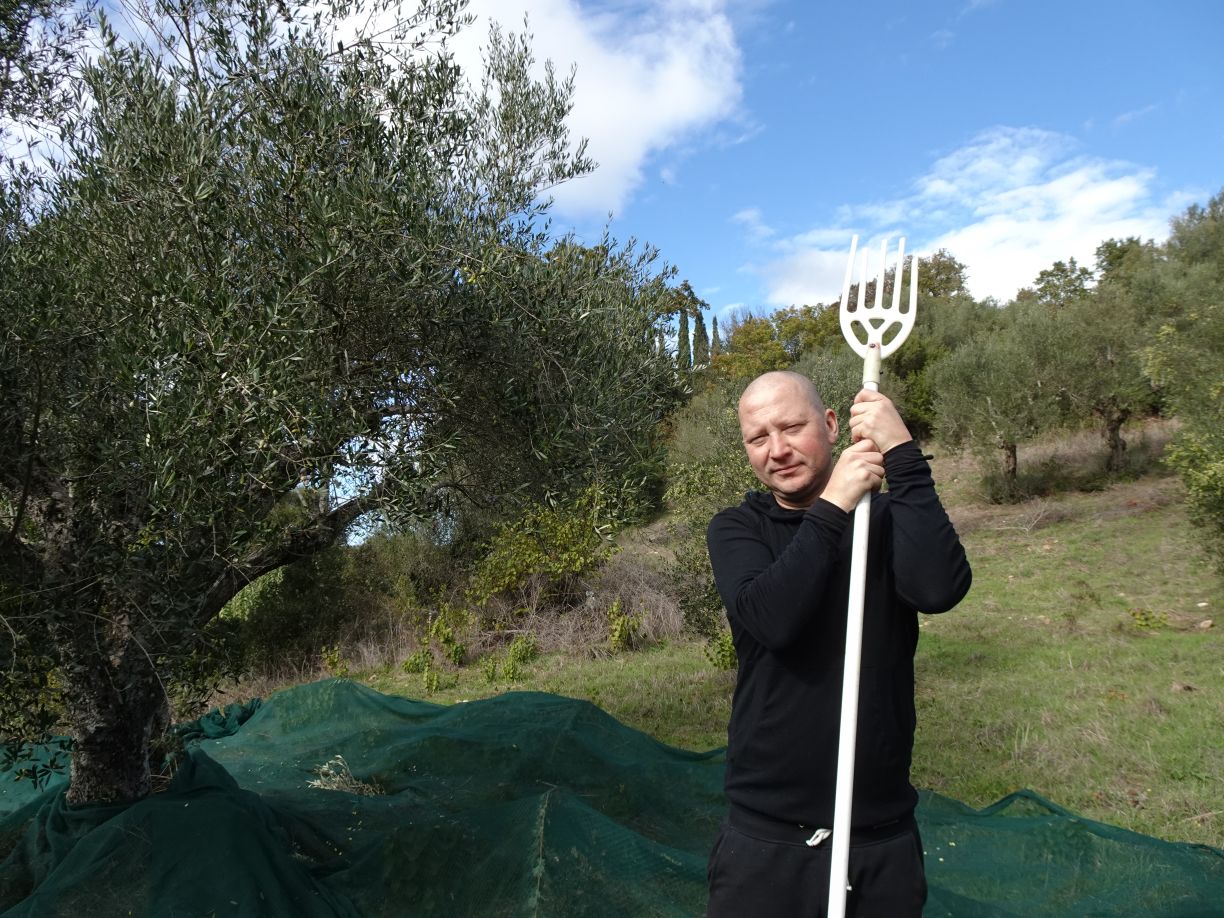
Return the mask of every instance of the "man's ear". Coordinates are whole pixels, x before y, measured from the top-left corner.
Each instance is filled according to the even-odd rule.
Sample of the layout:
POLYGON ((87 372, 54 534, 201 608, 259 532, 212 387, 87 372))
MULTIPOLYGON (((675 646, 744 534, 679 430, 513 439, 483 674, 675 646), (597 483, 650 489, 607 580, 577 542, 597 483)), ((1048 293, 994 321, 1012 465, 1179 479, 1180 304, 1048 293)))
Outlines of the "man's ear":
POLYGON ((825 408, 825 422, 829 445, 833 445, 837 440, 840 430, 836 413, 833 409, 825 408))

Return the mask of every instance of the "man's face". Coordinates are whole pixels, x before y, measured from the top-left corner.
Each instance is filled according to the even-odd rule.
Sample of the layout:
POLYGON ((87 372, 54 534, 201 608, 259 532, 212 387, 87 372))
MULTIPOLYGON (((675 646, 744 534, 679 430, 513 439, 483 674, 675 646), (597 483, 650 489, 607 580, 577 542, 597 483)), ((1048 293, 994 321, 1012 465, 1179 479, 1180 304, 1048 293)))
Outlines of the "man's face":
POLYGON ((790 509, 802 509, 810 506, 825 487, 832 469, 831 445, 837 440, 838 426, 835 411, 817 409, 795 383, 784 380, 747 391, 739 406, 740 426, 748 458, 757 477, 773 494, 780 506, 790 509))

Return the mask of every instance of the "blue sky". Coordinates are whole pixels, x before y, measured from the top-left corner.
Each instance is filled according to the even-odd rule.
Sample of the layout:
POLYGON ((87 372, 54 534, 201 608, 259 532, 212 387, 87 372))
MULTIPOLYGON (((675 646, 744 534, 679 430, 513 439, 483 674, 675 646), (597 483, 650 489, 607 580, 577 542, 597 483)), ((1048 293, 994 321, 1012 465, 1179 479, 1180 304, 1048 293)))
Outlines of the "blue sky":
MULTIPOLYGON (((1056 260, 1072 257, 1091 266, 1096 245, 1110 237, 1165 238, 1169 218, 1224 188, 1224 3, 1219 0, 946 0, 824 3, 793 0, 472 0, 471 11, 519 31, 527 14, 538 55, 578 70, 572 130, 591 139, 589 153, 602 165, 594 174, 556 190, 554 225, 596 242, 610 212, 612 234, 651 242, 720 316, 740 306, 764 313, 780 306, 832 300, 840 287, 850 235, 858 232, 866 243, 903 232, 920 253, 944 247, 967 265, 971 292, 1004 301, 1056 260)), ((478 23, 459 56, 471 55, 486 29, 478 23)))

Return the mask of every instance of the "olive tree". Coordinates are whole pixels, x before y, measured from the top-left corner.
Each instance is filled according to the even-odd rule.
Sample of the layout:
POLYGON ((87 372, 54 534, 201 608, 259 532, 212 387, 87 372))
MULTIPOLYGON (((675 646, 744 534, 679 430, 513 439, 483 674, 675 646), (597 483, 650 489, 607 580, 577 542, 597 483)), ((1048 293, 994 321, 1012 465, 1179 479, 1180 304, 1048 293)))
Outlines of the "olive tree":
MULTIPOLYGON (((0 626, 5 712, 58 691, 72 741, 69 802, 135 800, 150 791, 150 747, 165 730, 175 681, 199 659, 209 622, 245 583, 331 544, 363 514, 430 514, 447 493, 488 501, 578 487, 593 477, 633 476, 654 461, 653 429, 671 397, 671 369, 652 347, 667 288, 639 254, 551 244, 539 225, 547 189, 592 167, 564 127, 572 86, 549 68, 536 80, 526 40, 490 33, 484 78, 469 84, 446 49, 465 22, 461 0, 425 0, 406 16, 391 6, 265 4, 256 0, 167 0, 146 13, 142 40, 123 40, 102 18, 103 49, 79 74, 77 108, 62 126, 63 158, 9 217, 0 255, 0 626), (340 32, 345 23, 365 21, 370 34, 340 32)), ((0 727, 11 744, 29 723, 0 727)))
POLYGON ((1064 391, 1063 402, 1071 419, 1097 423, 1108 446, 1106 471, 1119 473, 1124 467, 1126 444, 1122 431, 1127 420, 1151 413, 1156 404, 1156 394, 1144 369, 1140 353, 1145 339, 1145 316, 1140 303, 1115 286, 1107 285, 1095 289, 1057 312, 1053 319, 1059 328, 1058 345, 1052 352, 1053 378, 1064 391))
POLYGON ((1056 424, 1058 415, 1054 397, 1058 387, 1051 380, 1046 364, 1050 327, 1036 315, 967 340, 928 369, 935 400, 938 436, 946 445, 956 448, 966 447, 984 458, 1001 451, 1005 489, 1013 496, 1017 487, 1018 445, 1056 424))
POLYGON ((1161 387, 1170 407, 1183 426, 1168 452, 1168 460, 1185 483, 1190 517, 1204 529, 1207 549, 1224 571, 1224 190, 1213 197, 1206 206, 1194 205, 1172 222, 1172 234, 1167 245, 1168 262, 1149 265, 1148 272, 1161 280, 1168 300, 1178 307, 1164 315, 1145 352, 1146 368, 1161 387))

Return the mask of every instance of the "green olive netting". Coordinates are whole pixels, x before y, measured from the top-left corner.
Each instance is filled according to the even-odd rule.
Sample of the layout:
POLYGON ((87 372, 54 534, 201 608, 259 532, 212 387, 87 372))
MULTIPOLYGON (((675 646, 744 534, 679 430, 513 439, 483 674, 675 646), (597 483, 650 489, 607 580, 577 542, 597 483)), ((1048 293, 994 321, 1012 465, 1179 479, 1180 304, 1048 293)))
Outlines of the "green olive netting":
MULTIPOLYGON (((385 695, 348 681, 332 680, 280 691, 264 703, 220 712, 181 728, 190 751, 168 789, 129 807, 65 807, 62 778, 40 794, 0 773, 0 916, 70 916, 454 916, 701 915, 704 909, 706 855, 724 811, 722 752, 692 753, 669 747, 623 725, 590 703, 540 693, 516 693, 446 707, 385 695)), ((1205 846, 1170 843, 1077 817, 1029 792, 1019 792, 981 811, 933 794, 923 794, 918 816, 925 844, 930 894, 926 916, 1224 916, 1224 852, 1205 846)))

